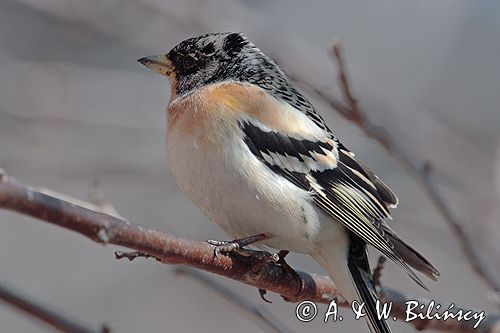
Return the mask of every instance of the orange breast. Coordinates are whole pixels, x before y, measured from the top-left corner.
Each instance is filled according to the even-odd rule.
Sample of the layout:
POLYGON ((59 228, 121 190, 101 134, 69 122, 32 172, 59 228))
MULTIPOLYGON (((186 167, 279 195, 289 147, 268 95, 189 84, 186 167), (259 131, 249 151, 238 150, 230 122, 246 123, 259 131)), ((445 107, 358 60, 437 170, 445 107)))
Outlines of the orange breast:
POLYGON ((248 84, 230 83, 223 83, 203 88, 182 98, 172 101, 168 109, 168 124, 169 130, 175 128, 187 135, 204 130, 215 130, 221 123, 236 124, 238 119, 249 117, 257 120, 269 128, 292 135, 306 138, 314 136, 309 128, 312 123, 300 112, 274 98, 258 86, 248 84))

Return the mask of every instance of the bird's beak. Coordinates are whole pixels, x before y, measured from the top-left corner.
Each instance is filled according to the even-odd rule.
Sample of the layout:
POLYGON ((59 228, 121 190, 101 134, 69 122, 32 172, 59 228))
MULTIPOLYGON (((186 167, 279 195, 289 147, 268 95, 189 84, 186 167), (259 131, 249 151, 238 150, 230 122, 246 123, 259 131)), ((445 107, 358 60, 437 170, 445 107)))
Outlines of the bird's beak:
POLYGON ((141 59, 136 60, 145 66, 165 76, 170 76, 174 70, 174 66, 172 62, 168 59, 166 55, 158 55, 156 56, 150 56, 141 58, 141 59))

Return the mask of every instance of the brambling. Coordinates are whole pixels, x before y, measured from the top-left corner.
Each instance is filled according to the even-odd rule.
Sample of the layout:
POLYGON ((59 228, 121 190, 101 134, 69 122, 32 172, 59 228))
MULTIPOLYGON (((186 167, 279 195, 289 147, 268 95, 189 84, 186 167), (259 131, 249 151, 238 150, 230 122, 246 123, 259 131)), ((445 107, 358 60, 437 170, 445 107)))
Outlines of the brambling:
MULTIPOLYGON (((183 41, 166 54, 138 59, 142 64, 170 78, 171 95, 168 107, 167 152, 171 170, 179 186, 210 220, 217 224, 235 240, 260 234, 270 235, 258 244, 261 246, 310 254, 328 273, 346 300, 364 302, 367 315, 367 322, 372 332, 391 332, 386 322, 378 319, 376 308, 377 294, 372 280, 367 254, 367 244, 371 245, 406 271, 422 287, 426 288, 410 266, 435 280, 439 274, 432 264, 397 236, 387 223, 391 218, 389 209, 397 206, 398 200, 390 188, 356 158, 334 135, 314 107, 289 81, 282 70, 241 33, 210 33, 183 41)), ((237 248, 239 243, 227 243, 233 248, 237 248)))

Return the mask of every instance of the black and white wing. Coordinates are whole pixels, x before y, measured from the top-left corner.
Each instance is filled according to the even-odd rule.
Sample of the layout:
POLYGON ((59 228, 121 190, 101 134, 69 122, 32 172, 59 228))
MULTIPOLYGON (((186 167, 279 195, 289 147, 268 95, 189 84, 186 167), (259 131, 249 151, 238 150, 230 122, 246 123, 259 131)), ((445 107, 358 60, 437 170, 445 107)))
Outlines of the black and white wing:
POLYGON ((274 131, 255 120, 247 120, 240 123, 245 142, 252 153, 272 170, 297 186, 312 193, 315 203, 327 213, 368 244, 373 246, 404 269, 418 284, 427 289, 394 247, 392 240, 386 233, 388 229, 384 220, 391 219, 388 207, 395 207, 398 201, 392 191, 372 172, 357 161, 352 153, 346 148, 332 135, 326 131, 324 139, 311 140, 295 135, 291 135, 274 131))

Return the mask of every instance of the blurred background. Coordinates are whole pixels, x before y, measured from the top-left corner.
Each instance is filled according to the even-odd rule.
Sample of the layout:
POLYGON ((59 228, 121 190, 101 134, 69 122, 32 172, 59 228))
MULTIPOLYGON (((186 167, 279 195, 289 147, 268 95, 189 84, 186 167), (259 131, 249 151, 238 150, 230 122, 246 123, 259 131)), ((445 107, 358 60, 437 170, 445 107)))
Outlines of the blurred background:
MULTIPOLYGON (((140 57, 165 52, 183 39, 211 31, 241 31, 289 71, 340 97, 336 68, 328 53, 335 37, 343 39, 353 91, 372 120, 388 129, 405 151, 418 162, 432 161, 436 182, 494 272, 500 275, 500 60, 500 4, 496 1, 361 1, 241 0, 237 1, 99 0, 0 0, 0 167, 22 181, 86 199, 94 182, 123 217, 180 235, 200 240, 228 238, 214 225, 209 222, 178 189, 164 157, 168 81, 135 62, 140 57)), ((249 317, 215 293, 189 277, 175 275, 174 268, 151 260, 115 261, 112 246, 102 247, 76 234, 10 212, 0 211, 0 280, 87 323, 108 322, 115 332, 255 332, 260 330, 249 317)), ((394 230, 428 258, 443 274, 438 282, 428 282, 431 295, 420 289, 400 270, 390 263, 383 272, 384 284, 414 294, 492 312, 497 309, 488 299, 488 290, 471 269, 450 230, 422 190, 382 148, 320 101, 312 99, 338 137, 397 192, 401 203, 395 214, 394 230)), ((262 303, 256 289, 216 276, 210 276, 275 316, 293 332, 366 332, 365 322, 354 320, 348 311, 343 322, 324 324, 320 318, 308 323, 301 323, 294 317, 295 305, 283 302, 278 295, 268 295, 274 304, 262 303)), ((48 328, 0 303, 0 332, 52 332, 48 328)), ((322 272, 319 266, 303 255, 292 255, 289 261, 294 267, 311 272, 322 272)), ((415 332, 411 326, 397 322, 391 324, 395 332, 415 332)))

